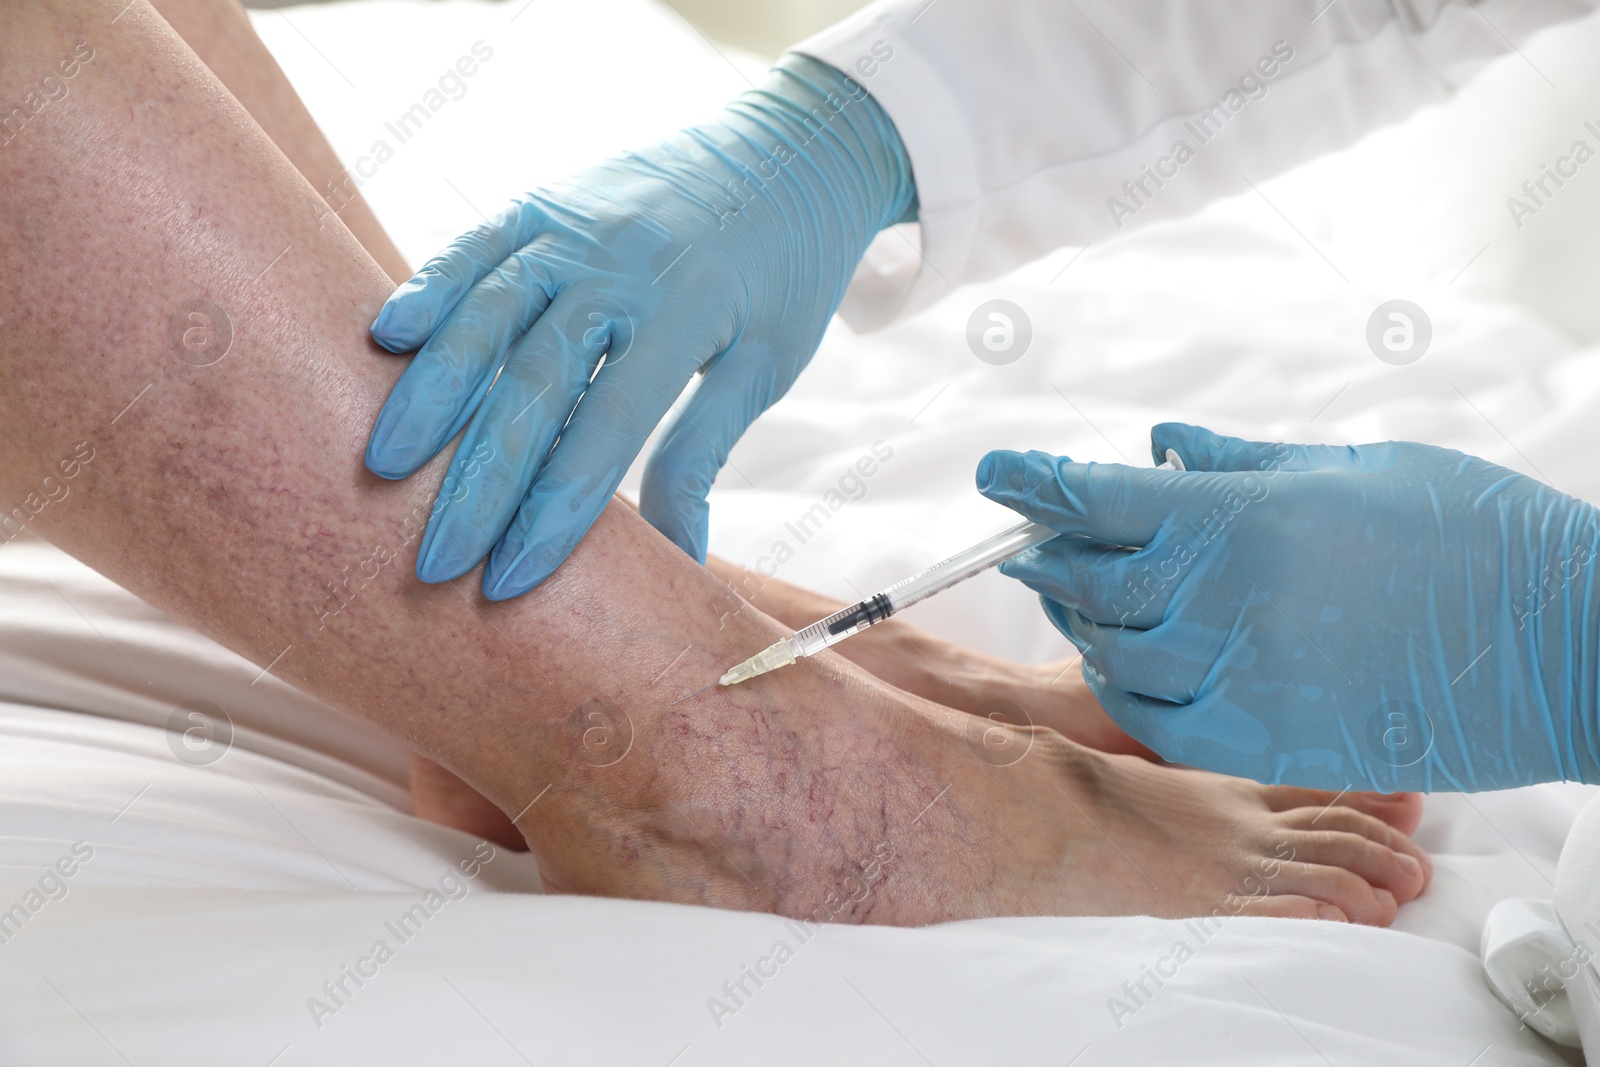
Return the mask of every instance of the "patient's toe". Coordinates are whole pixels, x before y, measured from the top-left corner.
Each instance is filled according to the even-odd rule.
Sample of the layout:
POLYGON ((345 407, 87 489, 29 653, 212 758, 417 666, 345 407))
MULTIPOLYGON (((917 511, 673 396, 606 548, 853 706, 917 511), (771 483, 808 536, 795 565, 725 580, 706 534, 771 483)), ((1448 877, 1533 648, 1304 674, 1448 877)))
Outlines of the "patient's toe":
POLYGON ((1423 795, 1419 793, 1402 793, 1388 794, 1365 792, 1347 793, 1338 804, 1374 816, 1407 835, 1415 831, 1420 822, 1423 812, 1423 795))
MULTIPOLYGON (((1308 840, 1328 842, 1327 848, 1343 847, 1349 849, 1357 846, 1347 844, 1338 847, 1327 834, 1348 835, 1368 842, 1395 857, 1394 866, 1403 876, 1397 881, 1384 879, 1379 882, 1391 889, 1404 901, 1409 901, 1424 891, 1430 882, 1433 870, 1430 856, 1403 831, 1379 816, 1340 806, 1320 809, 1302 808, 1279 813, 1280 825, 1312 835, 1308 840)), ((1335 858, 1326 858, 1317 862, 1341 862, 1335 858)))
POLYGON ((1280 786, 1266 789, 1264 799, 1271 810, 1284 811, 1300 808, 1324 809, 1331 807, 1348 808, 1371 815, 1407 834, 1412 833, 1420 822, 1423 809, 1423 796, 1417 793, 1386 794, 1367 792, 1338 792, 1297 787, 1280 786))
POLYGON ((1276 894, 1268 896, 1247 896, 1231 898, 1225 905, 1231 913, 1262 917, 1320 920, 1340 922, 1349 922, 1349 918, 1336 905, 1310 897, 1296 894, 1276 894))
POLYGON ((1420 862, 1406 851, 1399 851, 1359 834, 1333 830, 1302 831, 1291 836, 1289 842, 1295 849, 1295 857, 1316 863, 1339 867, 1358 875, 1374 888, 1386 890, 1401 903, 1413 900, 1423 891, 1427 880, 1420 862))
POLYGON ((1295 862, 1283 866, 1279 876, 1282 894, 1306 896, 1336 906, 1353 922, 1376 926, 1391 925, 1397 913, 1398 900, 1389 890, 1374 886, 1361 876, 1344 867, 1313 862, 1295 862))

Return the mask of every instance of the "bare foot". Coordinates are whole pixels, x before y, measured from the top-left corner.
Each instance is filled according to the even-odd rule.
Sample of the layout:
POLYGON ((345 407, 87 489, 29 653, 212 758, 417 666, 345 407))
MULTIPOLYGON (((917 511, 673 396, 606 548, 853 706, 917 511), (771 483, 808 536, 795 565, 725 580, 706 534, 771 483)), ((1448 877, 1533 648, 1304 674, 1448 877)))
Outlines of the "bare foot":
MULTIPOLYGON (((1352 808, 1378 818, 1405 834, 1411 835, 1420 823, 1423 812, 1424 795, 1417 793, 1404 793, 1386 794, 1367 792, 1346 792, 1338 795, 1338 806, 1352 808)), ((1320 790, 1283 786, 1275 788, 1283 803, 1298 807, 1320 806, 1327 803, 1328 792, 1320 790)))
MULTIPOLYGON (((1024 664, 973 650, 895 619, 857 635, 836 648, 839 653, 890 684, 935 703, 1008 724, 1045 726, 1080 744, 1099 751, 1158 760, 1156 754, 1126 734, 1107 713, 1084 681, 1079 656, 1041 665, 1024 664)), ((712 556, 706 566, 760 611, 796 629, 843 608, 844 604, 777 579, 769 579, 712 556)), ((1350 794, 1343 795, 1338 803, 1376 815, 1408 835, 1420 822, 1424 798, 1419 794, 1350 794)), ((1303 804, 1320 807, 1328 802, 1307 800, 1303 804)))
MULTIPOLYGON (((1104 709, 1083 678, 1081 656, 1043 665, 1016 664, 915 632, 903 645, 947 657, 939 662, 938 670, 955 681, 952 707, 1015 724, 1024 723, 1051 728, 1073 741, 1108 754, 1131 755, 1159 763, 1161 757, 1126 734, 1104 709)), ((1420 793, 1387 794, 1348 792, 1338 795, 1337 804, 1374 815, 1409 836, 1421 821, 1424 799, 1420 793)), ((1333 795, 1314 790, 1284 787, 1284 793, 1300 798, 1297 805, 1321 808, 1333 800, 1333 795)), ((901 687, 925 697, 930 695, 921 688, 901 687)), ((906 661, 908 653, 901 651, 898 658, 906 661)))
POLYGON ((1383 925, 1426 887, 1432 871, 1427 856, 1366 799, 1275 787, 1090 751, 1047 729, 1002 727, 919 700, 826 655, 763 679, 629 717, 630 755, 595 770, 595 789, 574 798, 553 795, 519 820, 553 889, 771 911, 808 920, 908 924, 1010 914, 1155 915, 1244 914, 1336 919, 1383 925), (596 806, 596 797, 630 795, 629 803, 596 806))

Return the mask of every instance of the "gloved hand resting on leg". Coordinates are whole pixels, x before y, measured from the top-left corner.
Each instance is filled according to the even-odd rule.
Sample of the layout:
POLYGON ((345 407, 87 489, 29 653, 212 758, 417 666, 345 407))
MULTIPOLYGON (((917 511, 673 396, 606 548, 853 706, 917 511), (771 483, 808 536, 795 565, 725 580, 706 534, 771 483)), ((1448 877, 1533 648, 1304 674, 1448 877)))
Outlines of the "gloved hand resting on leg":
POLYGON ((737 98, 718 119, 524 197, 431 260, 387 301, 371 332, 391 352, 418 352, 380 412, 365 455, 369 469, 391 479, 413 474, 467 426, 420 548, 416 574, 433 583, 461 576, 490 554, 483 591, 494 600, 520 595, 545 580, 586 533, 651 432, 697 371, 706 377, 665 432, 647 467, 640 504, 644 516, 699 561, 706 552, 706 493, 732 446, 753 419, 784 394, 815 350, 863 253, 880 228, 915 217, 915 194, 908 157, 889 118, 861 87, 824 63, 793 54, 781 59, 764 86, 737 98))

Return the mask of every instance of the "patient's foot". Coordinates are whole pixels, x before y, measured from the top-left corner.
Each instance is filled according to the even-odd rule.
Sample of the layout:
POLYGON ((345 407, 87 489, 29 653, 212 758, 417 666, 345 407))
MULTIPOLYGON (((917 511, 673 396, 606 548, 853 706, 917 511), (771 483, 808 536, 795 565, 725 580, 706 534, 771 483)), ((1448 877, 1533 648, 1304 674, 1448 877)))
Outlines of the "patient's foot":
MULTIPOLYGON (((1127 735, 1105 710, 1082 677, 1081 657, 1040 665, 1013 663, 952 644, 939 663, 938 671, 948 678, 951 706, 989 717, 1051 728, 1078 743, 1106 753, 1135 755, 1156 761, 1156 754, 1127 735)), ((1420 824, 1424 799, 1419 793, 1345 793, 1337 802, 1374 815, 1408 835, 1420 824)), ((1284 788, 1281 795, 1296 797, 1295 806, 1322 808, 1334 797, 1316 790, 1284 788)), ((918 636, 917 643, 940 639, 918 636)), ((928 696, 921 688, 909 690, 928 696)))
POLYGON ((1103 752, 1157 759, 1156 754, 1127 734, 1108 714, 1084 681, 1080 656, 1045 664, 1024 664, 979 652, 903 626, 898 651, 891 646, 882 653, 884 658, 897 652, 901 663, 883 668, 907 676, 900 687, 940 703, 1008 724, 1045 726, 1080 744, 1103 752))
MULTIPOLYGON (((1050 728, 1081 744, 1106 753, 1135 755, 1156 761, 1156 754, 1127 735, 1108 714, 1083 679, 1080 657, 1043 665, 1017 664, 953 645, 952 660, 940 668, 954 683, 953 706, 981 715, 1050 728)), ((1409 835, 1419 825, 1423 809, 1423 796, 1417 793, 1346 793, 1339 796, 1338 804, 1365 811, 1409 835)), ((1323 808, 1334 796, 1320 791, 1284 787, 1278 796, 1294 796, 1294 806, 1323 808)))
MULTIPOLYGON (((814 920, 911 924, 1002 914, 1149 914, 1174 917, 1214 912, 1336 919, 1384 925, 1428 884, 1428 857, 1392 823, 1394 805, 1379 800, 1273 787, 1091 751, 1048 730, 1001 727, 907 695, 828 655, 760 680, 627 717, 632 747, 642 758, 594 767, 596 792, 575 799, 553 796, 520 819, 552 888, 769 910, 814 920), (629 777, 633 802, 596 808, 601 774, 629 777)), ((603 711, 619 728, 623 721, 615 707, 603 711)))
MULTIPOLYGON (((1025 664, 977 651, 896 619, 859 634, 836 648, 839 653, 890 684, 935 703, 1008 724, 1045 726, 1080 744, 1104 752, 1158 759, 1156 754, 1129 736, 1111 718, 1083 680, 1080 656, 1040 665, 1025 664)), ((840 610, 842 603, 774 578, 766 578, 713 556, 706 566, 760 611, 795 629, 840 610)), ((1405 833, 1413 832, 1421 820, 1423 797, 1413 794, 1346 794, 1338 803, 1374 813, 1405 833)), ((1301 804, 1320 807, 1328 802, 1311 791, 1300 790, 1301 804)))

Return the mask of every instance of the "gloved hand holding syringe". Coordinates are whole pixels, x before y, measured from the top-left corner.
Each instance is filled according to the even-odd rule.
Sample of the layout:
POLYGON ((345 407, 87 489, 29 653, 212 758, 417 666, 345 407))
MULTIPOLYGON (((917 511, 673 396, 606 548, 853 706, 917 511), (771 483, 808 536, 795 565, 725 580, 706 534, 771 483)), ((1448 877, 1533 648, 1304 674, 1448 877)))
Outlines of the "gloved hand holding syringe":
MULTIPOLYGON (((886 619, 901 610, 945 590, 989 568, 1058 536, 1057 532, 1044 524, 1026 522, 997 534, 858 603, 826 617, 777 642, 724 673, 717 684, 729 687, 808 657, 886 619)), ((1159 469, 1184 470, 1183 462, 1174 450, 1169 449, 1159 469)))

